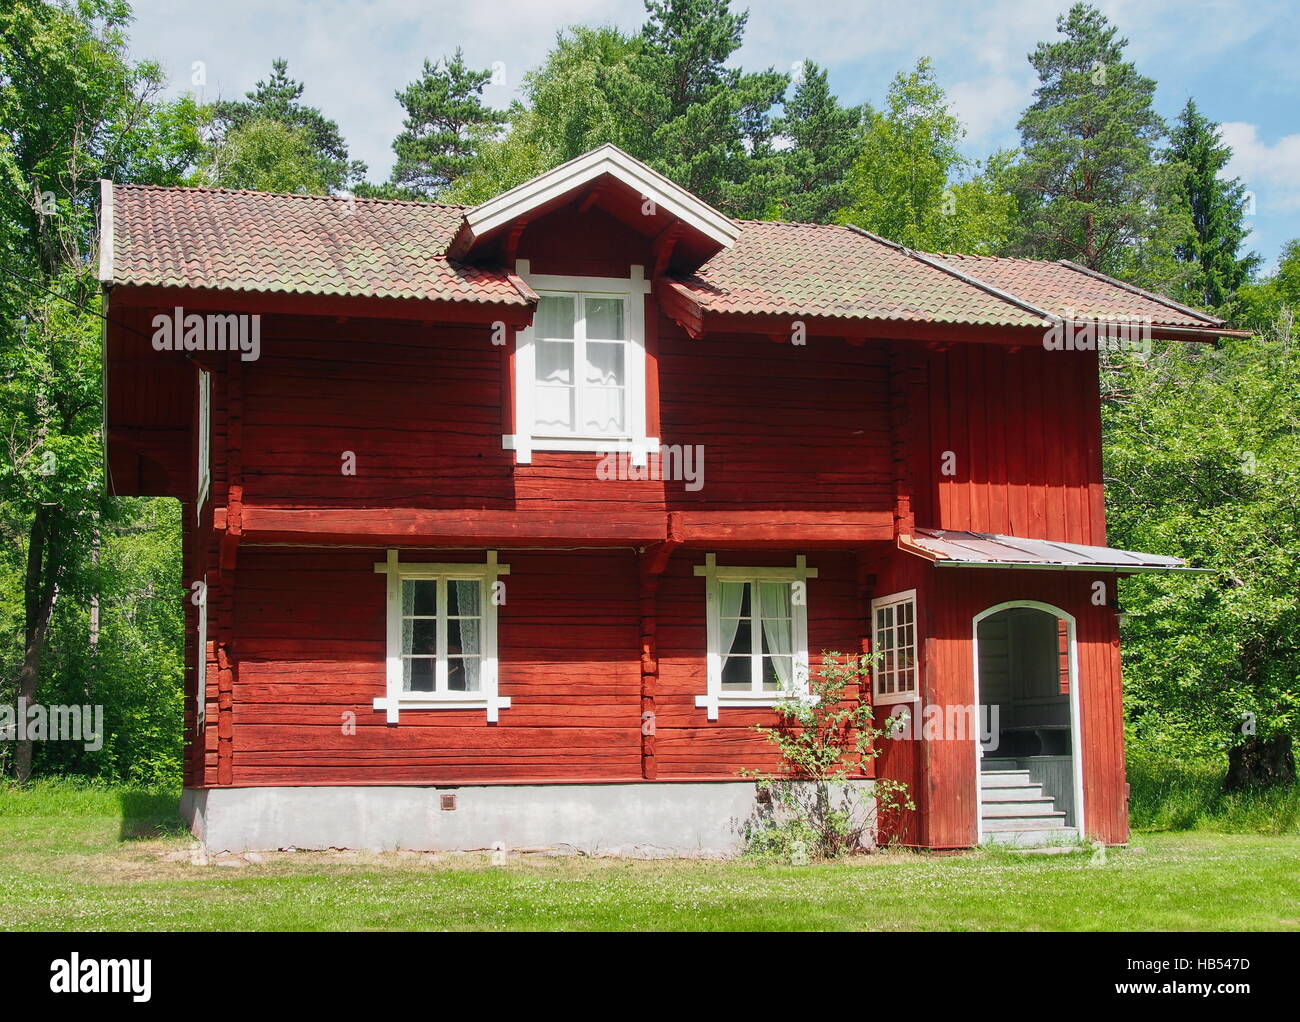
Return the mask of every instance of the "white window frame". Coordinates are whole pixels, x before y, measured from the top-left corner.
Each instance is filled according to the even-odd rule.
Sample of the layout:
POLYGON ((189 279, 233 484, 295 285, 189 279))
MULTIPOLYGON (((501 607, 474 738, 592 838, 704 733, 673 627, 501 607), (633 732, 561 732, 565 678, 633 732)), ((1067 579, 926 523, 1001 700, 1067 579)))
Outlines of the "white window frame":
MULTIPOLYGON (((533 388, 536 363, 535 337, 533 324, 516 332, 514 386, 515 433, 503 435, 503 449, 514 451, 516 464, 530 464, 534 450, 602 453, 630 452, 633 466, 646 466, 650 448, 658 448, 658 438, 646 437, 647 397, 644 296, 651 291, 651 283, 644 278, 644 266, 632 265, 629 278, 596 277, 532 274, 528 259, 516 262, 516 273, 539 295, 567 295, 580 299, 588 295, 623 298, 624 304, 626 397, 625 410, 626 435, 620 437, 595 435, 541 436, 534 434, 533 388)), ((575 393, 579 384, 575 342, 575 393)))
MULTIPOLYGON (((197 623, 197 632, 198 648, 196 668, 196 728, 200 729, 204 726, 206 714, 207 597, 207 577, 205 573, 202 582, 201 592, 202 597, 198 604, 197 623)), ((204 747, 200 737, 200 751, 204 747)))
POLYGON ((202 523, 202 510, 211 490, 211 376, 207 370, 198 369, 198 413, 196 514, 199 523, 202 523))
POLYGON ((807 626, 807 599, 792 602, 792 682, 789 689, 775 692, 741 692, 722 689, 722 670, 727 651, 720 649, 721 635, 719 582, 804 582, 818 576, 817 569, 807 567, 805 556, 799 554, 794 567, 764 567, 718 566, 715 554, 709 553, 704 564, 695 566, 694 574, 706 578, 707 693, 696 697, 695 706, 706 709, 708 720, 717 721, 720 707, 769 707, 793 697, 805 698, 810 695, 807 626))
MULTIPOLYGON (((510 707, 511 699, 498 695, 497 606, 493 599, 493 585, 500 575, 509 574, 510 566, 497 563, 497 551, 488 551, 485 563, 400 562, 397 549, 389 549, 385 561, 374 564, 374 570, 387 576, 386 605, 386 695, 373 700, 373 709, 386 712, 386 723, 397 724, 402 710, 455 709, 485 709, 489 723, 497 723, 499 710, 510 707), (403 692, 402 635, 402 581, 411 580, 475 580, 481 583, 480 691, 475 692, 442 691, 413 693, 403 692)), ((444 677, 446 669, 446 656, 437 657, 437 672, 444 677)))
POLYGON ((872 664, 872 692, 874 705, 888 705, 919 702, 921 685, 920 628, 917 610, 917 590, 911 589, 872 599, 871 604, 871 648, 873 656, 882 652, 877 621, 877 609, 911 603, 912 609, 912 642, 913 688, 907 691, 882 692, 880 688, 883 670, 880 661, 872 664))

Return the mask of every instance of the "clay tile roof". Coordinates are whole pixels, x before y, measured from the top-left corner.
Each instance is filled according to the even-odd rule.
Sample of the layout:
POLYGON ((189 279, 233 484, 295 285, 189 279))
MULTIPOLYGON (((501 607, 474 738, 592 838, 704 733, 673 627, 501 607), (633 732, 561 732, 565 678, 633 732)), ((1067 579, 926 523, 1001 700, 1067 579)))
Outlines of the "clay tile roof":
POLYGON ((931 257, 1064 318, 1103 318, 1146 319, 1155 324, 1184 327, 1205 328, 1221 325, 1224 321, 1210 315, 1093 272, 1073 263, 984 256, 938 254, 931 257))
POLYGON ((441 256, 462 218, 463 208, 430 203, 280 194, 220 189, 113 185, 112 190, 111 270, 105 274, 110 283, 328 295, 524 304, 526 300, 502 272, 458 265, 441 256))
POLYGON ((1042 326, 1046 317, 921 260, 899 247, 848 227, 743 220, 739 239, 690 276, 674 284, 707 312, 820 316, 860 320, 885 320, 1006 326, 1042 326))
MULTIPOLYGON (((101 277, 112 284, 527 305, 533 296, 504 270, 459 263, 444 256, 470 208, 433 203, 278 194, 220 189, 105 184, 104 203, 109 235, 104 238, 101 277)), ((1158 325, 1215 334, 1223 321, 1069 263, 914 252, 853 227, 740 220, 738 238, 691 275, 668 283, 706 312, 1013 327, 1046 327, 1054 317, 1139 317, 1158 325)))

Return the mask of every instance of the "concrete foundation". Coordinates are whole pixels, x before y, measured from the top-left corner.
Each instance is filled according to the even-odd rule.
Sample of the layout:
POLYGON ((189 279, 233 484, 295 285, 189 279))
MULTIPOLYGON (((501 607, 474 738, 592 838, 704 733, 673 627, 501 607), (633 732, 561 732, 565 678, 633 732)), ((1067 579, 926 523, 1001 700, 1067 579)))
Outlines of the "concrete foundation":
MULTIPOLYGON (((280 787, 185 789, 180 807, 194 834, 210 852, 263 850, 344 848, 374 850, 472 851, 503 847, 510 851, 551 850, 610 856, 651 857, 728 857, 744 850, 746 825, 759 810, 753 781, 707 783, 667 783, 516 785, 444 787, 280 787), (446 808, 444 796, 454 796, 454 808, 446 808)), ((872 809, 869 781, 853 782, 862 812, 872 809)))

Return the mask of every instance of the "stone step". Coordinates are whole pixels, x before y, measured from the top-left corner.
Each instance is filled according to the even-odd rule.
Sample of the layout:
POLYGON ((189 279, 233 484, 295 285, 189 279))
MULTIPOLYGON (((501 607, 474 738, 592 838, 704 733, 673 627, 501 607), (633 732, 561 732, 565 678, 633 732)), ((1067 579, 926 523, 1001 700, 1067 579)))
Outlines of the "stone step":
POLYGON ((985 818, 982 822, 985 833, 1000 831, 1009 831, 1027 829, 1065 829, 1065 814, 1061 811, 1048 816, 1037 816, 1033 815, 998 818, 985 818))
POLYGON ((1064 819, 1066 813, 1056 810, 1053 798, 1045 797, 1040 799, 998 803, 985 803, 982 807, 982 817, 986 820, 1004 818, 1042 818, 1057 817, 1064 819))
POLYGON ((987 788, 982 789, 981 800, 986 802, 1035 801, 1042 799, 1052 800, 1050 796, 1043 795, 1040 783, 1022 786, 987 788))
POLYGON ((1031 829, 1000 831, 990 831, 985 828, 985 842, 1018 847, 1046 847, 1060 845, 1078 844, 1078 829, 1071 827, 1059 827, 1048 829, 1031 829))

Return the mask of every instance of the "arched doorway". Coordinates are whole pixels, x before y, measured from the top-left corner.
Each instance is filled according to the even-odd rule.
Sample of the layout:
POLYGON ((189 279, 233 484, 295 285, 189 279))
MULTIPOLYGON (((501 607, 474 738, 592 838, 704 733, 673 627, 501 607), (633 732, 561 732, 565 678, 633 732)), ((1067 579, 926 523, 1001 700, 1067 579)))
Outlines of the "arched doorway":
POLYGON ((989 721, 986 738, 976 742, 980 840, 1023 845, 1072 842, 1084 833, 1075 618, 1056 607, 1034 601, 1012 601, 989 608, 974 618, 975 695, 982 719, 989 721))

